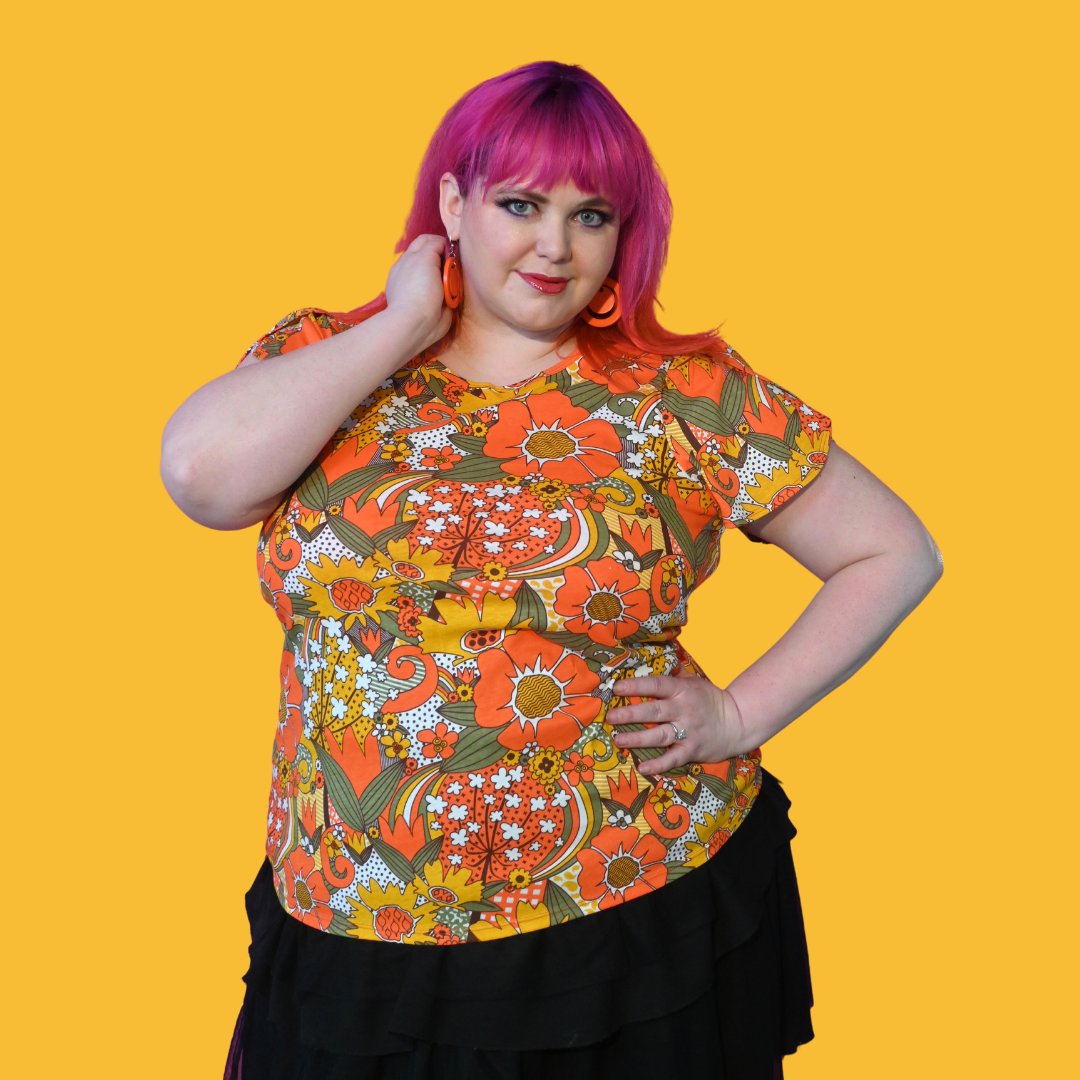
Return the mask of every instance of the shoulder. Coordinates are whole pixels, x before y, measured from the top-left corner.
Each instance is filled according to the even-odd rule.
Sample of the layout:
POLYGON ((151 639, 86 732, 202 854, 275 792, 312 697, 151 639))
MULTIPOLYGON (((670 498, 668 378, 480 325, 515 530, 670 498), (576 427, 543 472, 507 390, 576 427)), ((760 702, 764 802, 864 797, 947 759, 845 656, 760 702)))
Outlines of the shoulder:
POLYGON ((245 354, 244 360, 253 357, 258 360, 289 353, 296 349, 341 332, 357 324, 356 312, 340 313, 316 307, 305 307, 291 312, 278 321, 270 330, 255 341, 245 354))

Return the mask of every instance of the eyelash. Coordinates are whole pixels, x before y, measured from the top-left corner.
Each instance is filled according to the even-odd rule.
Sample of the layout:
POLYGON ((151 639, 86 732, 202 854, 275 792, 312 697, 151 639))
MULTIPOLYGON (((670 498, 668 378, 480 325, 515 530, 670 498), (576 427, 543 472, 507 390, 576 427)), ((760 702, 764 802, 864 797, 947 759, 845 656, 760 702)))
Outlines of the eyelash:
MULTIPOLYGON (((522 204, 537 208, 535 203, 522 199, 508 197, 504 199, 496 199, 496 205, 504 209, 513 216, 521 218, 528 215, 515 213, 508 208, 515 204, 522 204)), ((601 220, 597 225, 586 225, 585 228, 599 228, 610 222, 612 216, 596 208, 586 208, 578 213, 592 213, 598 215, 601 220)))

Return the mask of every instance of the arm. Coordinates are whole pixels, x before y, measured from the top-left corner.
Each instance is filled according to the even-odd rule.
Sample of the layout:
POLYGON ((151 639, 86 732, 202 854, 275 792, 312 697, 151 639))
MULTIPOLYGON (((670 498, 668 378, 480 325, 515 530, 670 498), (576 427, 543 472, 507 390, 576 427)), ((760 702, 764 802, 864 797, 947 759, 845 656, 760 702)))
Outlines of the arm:
POLYGON ((311 462, 341 423, 380 383, 449 330, 450 312, 443 306, 440 273, 443 238, 425 235, 414 241, 391 270, 386 286, 388 308, 354 328, 284 355, 257 362, 252 357, 192 394, 168 421, 162 440, 161 475, 167 491, 181 510, 198 523, 217 529, 240 529, 260 521, 278 505, 284 493, 311 462))
POLYGON ((825 583, 803 613, 774 646, 723 690, 690 674, 622 680, 614 688, 619 695, 649 696, 653 700, 608 711, 609 723, 661 722, 661 727, 619 734, 614 739, 620 747, 669 746, 675 741, 669 719, 687 730, 687 738, 662 756, 642 764, 641 771, 656 774, 689 761, 719 761, 759 746, 858 671, 932 588, 942 573, 942 559, 934 542, 910 508, 850 455, 834 446, 819 478, 799 495, 749 530, 784 550, 825 583))

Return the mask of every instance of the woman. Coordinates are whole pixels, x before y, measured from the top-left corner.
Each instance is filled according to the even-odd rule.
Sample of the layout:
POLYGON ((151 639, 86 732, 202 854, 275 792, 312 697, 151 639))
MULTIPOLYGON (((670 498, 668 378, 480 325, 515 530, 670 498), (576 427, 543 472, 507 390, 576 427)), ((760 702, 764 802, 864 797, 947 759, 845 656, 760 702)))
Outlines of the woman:
POLYGON ((781 1058, 811 1037, 808 969, 784 795, 760 764, 759 746, 856 671, 931 588, 941 571, 937 548, 909 508, 831 440, 828 418, 755 372, 714 333, 679 336, 660 327, 653 310, 670 227, 670 199, 643 136, 605 87, 579 68, 540 62, 474 87, 444 117, 421 167, 416 199, 383 297, 346 315, 309 308, 290 315, 254 346, 238 368, 193 394, 165 429, 162 469, 168 492, 194 521, 228 530, 264 521, 257 551, 263 589, 285 629, 265 862, 248 897, 253 957, 226 1076, 248 1079, 299 1077, 778 1077, 781 1058), (764 656, 723 689, 708 681, 678 643, 689 593, 717 567, 721 531, 732 526, 782 548, 824 581, 809 608, 764 656))

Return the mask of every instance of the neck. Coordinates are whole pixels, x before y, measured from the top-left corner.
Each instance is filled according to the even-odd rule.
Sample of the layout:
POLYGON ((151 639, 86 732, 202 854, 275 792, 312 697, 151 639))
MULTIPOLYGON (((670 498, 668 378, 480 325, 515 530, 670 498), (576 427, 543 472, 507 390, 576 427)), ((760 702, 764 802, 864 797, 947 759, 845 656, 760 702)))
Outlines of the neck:
POLYGON ((567 330, 566 326, 539 332, 523 331, 497 319, 482 319, 463 311, 454 339, 439 355, 440 361, 455 374, 467 381, 477 383, 510 384, 525 380, 553 365, 559 357, 568 355, 575 346, 572 339, 557 347, 558 338, 567 330))

